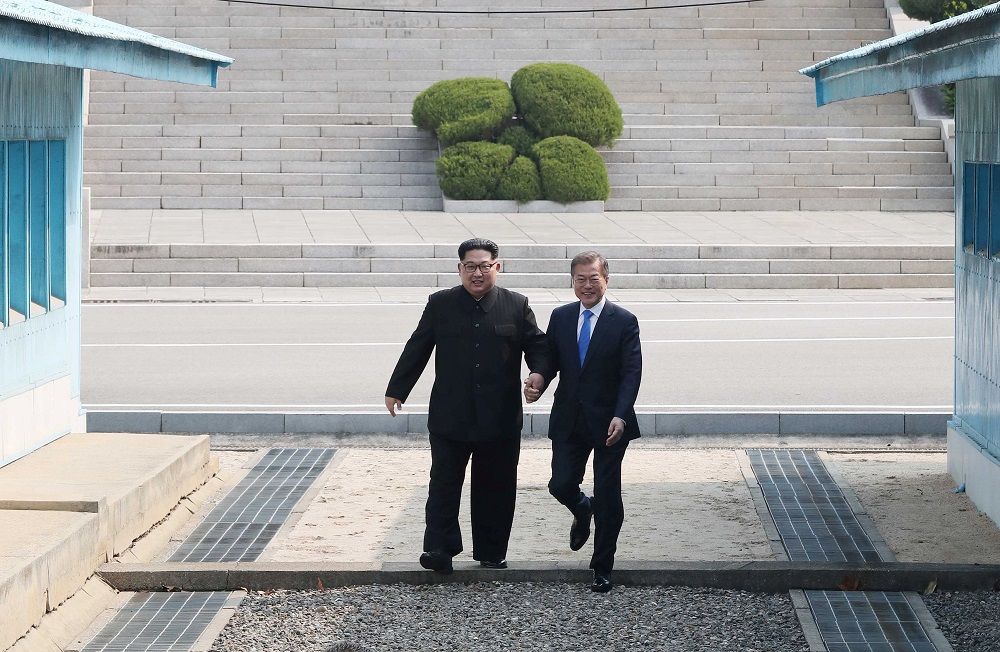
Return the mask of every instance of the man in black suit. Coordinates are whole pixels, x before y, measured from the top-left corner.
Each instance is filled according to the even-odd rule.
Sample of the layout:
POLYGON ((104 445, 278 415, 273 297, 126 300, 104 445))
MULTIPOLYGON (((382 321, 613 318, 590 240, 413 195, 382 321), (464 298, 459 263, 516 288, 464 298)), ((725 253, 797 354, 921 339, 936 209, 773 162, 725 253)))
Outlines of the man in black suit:
POLYGON ((544 382, 540 390, 532 377, 526 379, 524 393, 529 403, 535 401, 558 371, 559 378, 549 422, 549 437, 552 441, 552 477, 549 483, 550 493, 574 514, 570 534, 570 549, 579 551, 589 538, 591 518, 595 523, 595 546, 590 566, 594 573, 591 590, 604 593, 612 589, 611 577, 618 538, 624 518, 621 490, 621 465, 629 441, 640 436, 634 406, 640 386, 642 365, 638 321, 631 313, 605 299, 609 273, 608 263, 600 253, 589 251, 577 255, 571 262, 572 283, 579 301, 559 307, 552 312, 547 331, 552 360, 543 372, 544 382), (594 497, 588 497, 579 489, 591 451, 594 455, 594 497))
POLYGON ((458 514, 466 469, 471 458, 471 512, 474 558, 487 568, 507 568, 506 556, 515 506, 516 476, 523 416, 520 386, 521 354, 539 385, 542 379, 538 373, 547 362, 548 346, 525 296, 494 285, 500 269, 497 244, 489 240, 476 238, 460 244, 458 269, 463 285, 431 294, 416 329, 406 344, 389 381, 384 403, 394 417, 415 385, 435 348, 435 379, 431 393, 428 418, 432 463, 426 509, 426 525, 421 566, 442 573, 452 572, 452 558, 463 550, 458 514))

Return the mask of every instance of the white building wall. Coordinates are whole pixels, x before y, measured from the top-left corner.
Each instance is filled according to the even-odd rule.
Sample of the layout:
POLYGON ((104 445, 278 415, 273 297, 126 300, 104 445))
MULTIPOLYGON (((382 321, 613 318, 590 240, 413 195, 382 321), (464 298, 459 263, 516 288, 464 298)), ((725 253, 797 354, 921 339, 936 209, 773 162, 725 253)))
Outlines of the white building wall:
MULTIPOLYGON (((1000 346, 997 335, 1000 331, 1000 259, 996 251, 980 250, 969 244, 969 226, 975 223, 973 215, 989 215, 990 211, 977 208, 985 196, 1000 206, 1000 187, 995 179, 988 185, 989 193, 965 195, 965 167, 969 164, 1000 164, 1000 117, 996 112, 996 98, 1000 96, 1000 78, 990 77, 957 82, 956 111, 956 268, 955 419, 948 425, 948 469, 958 484, 965 484, 967 494, 979 508, 1000 525, 1000 346)), ((1000 228, 1000 216, 993 215, 991 228, 1000 228)))
POLYGON ((84 430, 80 398, 81 317, 81 255, 83 240, 81 227, 83 95, 83 69, 0 60, 0 140, 66 140, 66 302, 44 314, 0 328, 0 467, 67 433, 84 430))

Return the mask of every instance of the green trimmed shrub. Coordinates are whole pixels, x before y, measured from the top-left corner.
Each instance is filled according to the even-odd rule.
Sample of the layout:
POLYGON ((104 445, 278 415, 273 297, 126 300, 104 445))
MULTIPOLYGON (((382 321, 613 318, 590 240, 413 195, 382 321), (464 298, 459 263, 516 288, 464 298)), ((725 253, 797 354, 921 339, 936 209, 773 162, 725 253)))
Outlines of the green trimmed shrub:
POLYGON ((469 142, 459 143, 446 148, 436 163, 436 172, 440 180, 440 186, 444 195, 449 198, 459 200, 481 200, 491 198, 503 175, 515 157, 513 147, 486 142, 469 142))
POLYGON ((496 200, 515 200, 520 204, 542 198, 542 188, 539 173, 534 161, 524 156, 517 156, 514 161, 503 174, 493 196, 496 200))
POLYGON ((904 13, 909 17, 934 23, 992 4, 987 0, 900 0, 899 4, 904 13))
POLYGON ((542 140, 533 148, 538 164, 544 198, 564 204, 576 201, 606 200, 611 192, 606 168, 602 159, 595 149, 581 140, 571 136, 557 136, 542 140))
POLYGON ((491 140, 504 129, 514 116, 515 104, 508 85, 501 80, 490 78, 462 78, 437 82, 419 94, 414 101, 412 112, 413 123, 419 128, 433 133, 446 145, 461 142, 491 140))
POLYGON ((543 138, 564 135, 573 136, 593 146, 604 145, 610 146, 623 130, 622 112, 610 91, 601 79, 591 72, 579 66, 565 63, 536 63, 524 67, 515 72, 511 80, 511 90, 519 112, 530 129, 543 138))
POLYGON ((518 125, 507 128, 500 136, 497 140, 498 143, 512 146, 519 156, 531 157, 533 155, 532 150, 534 146, 539 140, 536 136, 523 126, 518 125))

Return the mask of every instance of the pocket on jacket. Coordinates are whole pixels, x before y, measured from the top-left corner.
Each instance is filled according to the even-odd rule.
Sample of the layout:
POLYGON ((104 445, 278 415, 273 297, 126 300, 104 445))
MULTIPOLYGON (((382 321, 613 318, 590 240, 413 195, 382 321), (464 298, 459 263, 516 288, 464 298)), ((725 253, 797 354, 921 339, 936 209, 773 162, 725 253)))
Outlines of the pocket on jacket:
POLYGON ((496 335, 503 337, 517 337, 517 327, 513 324, 499 324, 495 326, 495 331, 496 335))
POLYGON ((443 325, 439 328, 439 333, 441 337, 459 337, 461 334, 461 329, 459 325, 452 323, 447 324, 443 325))

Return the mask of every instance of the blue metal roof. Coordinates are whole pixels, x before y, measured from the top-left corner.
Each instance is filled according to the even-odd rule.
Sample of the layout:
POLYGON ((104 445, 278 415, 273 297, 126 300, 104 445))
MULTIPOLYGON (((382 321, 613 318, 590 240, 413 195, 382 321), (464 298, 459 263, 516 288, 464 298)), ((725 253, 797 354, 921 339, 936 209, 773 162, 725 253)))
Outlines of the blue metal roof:
POLYGON ((15 60, 117 72, 140 77, 215 86, 218 68, 227 66, 233 62, 231 58, 119 24, 44 0, 0 0, 0 57, 15 60))
POLYGON ((798 71, 816 79, 817 106, 855 97, 883 94, 918 87, 935 85, 979 77, 1000 76, 1000 2, 977 10, 835 56, 798 71))

